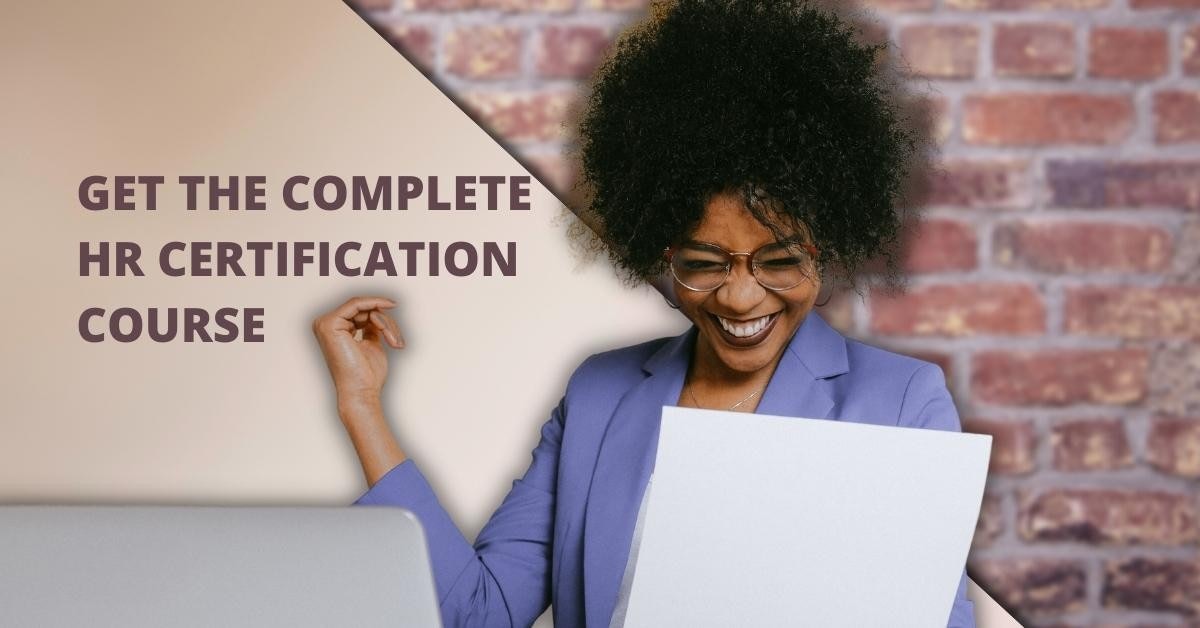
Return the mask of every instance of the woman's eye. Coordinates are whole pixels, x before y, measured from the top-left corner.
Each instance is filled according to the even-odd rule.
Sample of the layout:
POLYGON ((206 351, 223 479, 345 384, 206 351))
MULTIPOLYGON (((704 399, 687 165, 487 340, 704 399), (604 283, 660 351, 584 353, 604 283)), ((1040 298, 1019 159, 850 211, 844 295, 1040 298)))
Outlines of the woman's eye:
POLYGON ((689 271, 701 272, 723 270, 725 266, 721 263, 707 260, 685 260, 683 263, 683 267, 689 271))
POLYGON ((761 261, 759 265, 764 268, 776 268, 788 268, 801 265, 801 259, 796 257, 785 257, 761 261))

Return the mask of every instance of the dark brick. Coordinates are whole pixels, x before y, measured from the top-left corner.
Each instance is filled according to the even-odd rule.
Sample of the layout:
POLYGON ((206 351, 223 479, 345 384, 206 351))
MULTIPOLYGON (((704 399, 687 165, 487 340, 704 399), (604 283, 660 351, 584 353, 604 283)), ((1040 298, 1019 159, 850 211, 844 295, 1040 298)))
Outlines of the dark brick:
POLYGON ((1019 499, 1018 532, 1026 541, 1072 541, 1095 544, 1147 544, 1178 545, 1200 541, 1195 497, 1191 495, 1159 491, 1056 489, 1037 493, 1023 492, 1019 499))
POLYGON ((1051 206, 1081 208, 1162 207, 1196 210, 1200 210, 1200 161, 1175 161, 1117 162, 1048 160, 1046 167, 1046 180, 1051 193, 1051 206))
POLYGON ((1192 617, 1200 615, 1200 570, 1195 561, 1145 558, 1108 561, 1105 565, 1105 579, 1102 597, 1105 607, 1135 610, 1179 612, 1192 617))
POLYGON ((969 567, 974 578, 1005 608, 1018 614, 1057 614, 1082 610, 1086 601, 1087 575, 1083 563, 1079 561, 1043 558, 1009 558, 998 559, 972 560, 969 567))

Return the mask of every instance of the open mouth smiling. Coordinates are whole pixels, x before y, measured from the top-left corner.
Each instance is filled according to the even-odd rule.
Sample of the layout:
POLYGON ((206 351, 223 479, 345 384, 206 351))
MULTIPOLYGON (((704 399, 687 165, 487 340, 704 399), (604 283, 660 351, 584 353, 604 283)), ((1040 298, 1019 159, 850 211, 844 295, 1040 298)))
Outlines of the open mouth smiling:
POLYGON ((720 331, 720 335, 725 342, 731 345, 739 347, 745 347, 757 345, 769 335, 778 319, 780 312, 770 314, 752 319, 740 320, 726 318, 711 313, 707 313, 720 331))

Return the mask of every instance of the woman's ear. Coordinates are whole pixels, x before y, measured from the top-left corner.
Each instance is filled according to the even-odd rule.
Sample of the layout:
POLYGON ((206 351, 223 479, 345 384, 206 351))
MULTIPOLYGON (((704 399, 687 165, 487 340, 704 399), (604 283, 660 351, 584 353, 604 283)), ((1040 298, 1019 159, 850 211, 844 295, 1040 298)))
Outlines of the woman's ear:
POLYGON ((818 264, 817 273, 814 282, 818 291, 818 296, 814 303, 814 307, 821 307, 829 303, 832 298, 834 291, 832 282, 825 282, 821 267, 818 264), (823 300, 821 297, 821 291, 828 289, 823 300))
POLYGON ((648 282, 657 290, 661 293, 669 306, 673 309, 679 309, 679 303, 676 296, 674 278, 668 269, 648 282))

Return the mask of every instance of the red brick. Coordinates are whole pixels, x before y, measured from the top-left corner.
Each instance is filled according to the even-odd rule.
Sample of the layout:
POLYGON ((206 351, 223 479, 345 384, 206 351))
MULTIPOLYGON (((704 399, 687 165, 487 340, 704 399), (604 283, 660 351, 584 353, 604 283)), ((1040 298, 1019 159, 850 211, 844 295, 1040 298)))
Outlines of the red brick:
POLYGON ((1143 490, 1054 489, 1041 492, 1020 492, 1017 529, 1021 538, 1027 541, 1072 541, 1096 544, 1148 544, 1177 545, 1193 543, 1200 539, 1197 508, 1194 496, 1184 493, 1143 490))
POLYGON ((918 288, 901 295, 890 296, 881 290, 873 290, 871 305, 871 328, 873 333, 889 335, 925 335, 958 336, 986 334, 1017 335, 1042 333, 1045 329, 1045 309, 1038 291, 1028 284, 1000 284, 965 283, 934 285, 918 288))
POLYGON ((475 8, 476 0, 403 0, 406 10, 411 11, 460 11, 475 8))
POLYGON ((1051 435, 1051 447, 1053 454, 1053 464, 1056 469, 1066 471, 1110 470, 1127 467, 1133 465, 1133 460, 1123 421, 1116 419, 1099 419, 1095 420, 1079 420, 1060 423, 1053 427, 1051 435))
POLYGON ((563 123, 567 109, 574 95, 567 90, 510 93, 506 92, 469 92, 464 95, 465 105, 469 111, 479 117, 487 127, 508 141, 540 141, 561 139, 564 134, 563 123))
POLYGON ((978 55, 979 32, 977 26, 961 24, 918 24, 904 27, 899 32, 898 39, 903 58, 907 61, 909 71, 915 75, 933 78, 970 78, 974 76, 978 55))
POLYGON ((1018 614, 1057 614, 1081 610, 1086 602, 1087 572, 1081 561, 1045 558, 1007 558, 1003 559, 972 559, 969 566, 973 577, 1006 609, 1018 614))
POLYGON ((1160 29, 1117 28, 1094 27, 1090 32, 1088 44, 1089 50, 1088 75, 1093 77, 1134 80, 1146 80, 1161 76, 1166 72, 1168 55, 1166 30, 1160 29))
POLYGON ((1129 135, 1133 125, 1133 105, 1129 96, 1079 93, 1030 93, 975 94, 966 96, 963 103, 963 139, 969 143, 987 145, 1112 144, 1119 143, 1129 135))
POLYGON ((649 0, 586 0, 585 5, 586 8, 598 10, 611 10, 620 11, 640 9, 644 7, 648 4, 649 0))
POLYGON ((888 12, 931 11, 934 7, 934 0, 865 0, 863 4, 870 8, 888 12))
POLYGON ((1046 10, 1069 10, 1101 8, 1109 6, 1111 0, 945 0, 945 6, 950 9, 967 10, 1001 11, 1046 10))
POLYGON ((357 10, 362 11, 386 11, 392 8, 393 0, 348 0, 348 4, 357 10))
POLYGON ((548 78, 583 78, 589 76, 598 64, 611 42, 612 36, 604 29, 591 26, 547 26, 542 29, 536 64, 539 75, 548 78))
POLYGON ((1046 181, 1051 193, 1050 204, 1054 206, 1086 208, 1156 207, 1200 210, 1200 161, 1166 160, 1137 162, 1127 161, 1067 161, 1050 159, 1046 164, 1046 181))
POLYGON ((1106 608, 1136 610, 1177 612, 1194 617, 1200 614, 1200 567, 1195 560, 1178 560, 1166 558, 1135 558, 1107 561, 1104 566, 1105 574, 1102 596, 1102 602, 1106 608))
POLYGON ((972 548, 989 547, 1005 529, 1002 498, 997 495, 985 493, 981 505, 980 513, 972 541, 972 548))
POLYGON ((1149 366, 1149 357, 1146 351, 1138 349, 1088 350, 1084 349, 1054 349, 1035 351, 983 351, 973 357, 971 388, 976 399, 987 402, 1017 405, 1063 405, 1075 403, 1126 404, 1138 402, 1145 397, 1147 388, 1146 373, 1149 366))
POLYGON ((520 28, 500 26, 467 26, 457 28, 448 35, 445 43, 446 69, 448 73, 467 78, 480 79, 492 79, 511 78, 519 75, 523 34, 520 28))
POLYGON ((996 76, 1051 77, 1061 77, 1072 76, 1075 71, 1076 61, 1073 24, 1067 23, 1026 23, 996 24, 993 39, 993 65, 996 76))
POLYGON ((568 11, 574 7, 574 0, 476 0, 480 8, 493 9, 509 12, 561 12, 568 11))
POLYGON ((1033 471, 1036 465, 1034 460, 1037 443, 1034 426, 1031 421, 1001 420, 971 418, 964 420, 962 427, 963 432, 992 435, 991 456, 989 462, 989 472, 1000 474, 1023 474, 1033 471))
POLYGON ((1169 9, 1178 9, 1182 10, 1195 9, 1200 9, 1200 0, 1129 0, 1131 9, 1140 10, 1169 9))
POLYGON ((1131 286, 1081 286, 1068 289, 1064 314, 1066 331, 1073 334, 1139 339, 1172 338, 1200 339, 1200 285, 1166 285, 1153 287, 1131 286))
POLYGON ((1195 479, 1200 477, 1200 418, 1184 419, 1160 416, 1153 421, 1146 445, 1148 462, 1155 468, 1164 473, 1195 479))
POLYGON ((946 271, 962 271, 974 269, 977 265, 977 243, 974 229, 971 224, 953 220, 930 219, 922 221, 914 228, 906 232, 903 251, 903 266, 910 273, 926 273, 946 271))
POLYGON ((1184 74, 1191 75, 1200 75, 1200 24, 1196 24, 1185 31, 1181 40, 1181 46, 1180 53, 1182 70, 1184 74))
POLYGON ((1170 264, 1172 252, 1172 235, 1162 228, 1132 224, 1066 221, 1050 222, 1027 221, 997 225, 993 233, 993 248, 994 262, 1000 266, 1050 272, 1126 272, 1141 273, 1162 271, 1170 264))
POLYGON ((1200 91, 1166 90, 1154 94, 1155 140, 1160 143, 1195 142, 1200 141, 1200 91))
POLYGON ((393 40, 404 56, 415 65, 423 69, 431 69, 434 64, 434 40, 433 33, 428 27, 406 23, 401 23, 389 26, 393 40))
POLYGON ((1027 208, 1032 202, 1029 160, 977 160, 953 159, 942 162, 932 178, 931 196, 927 204, 934 206, 959 206, 969 208, 1027 208))

